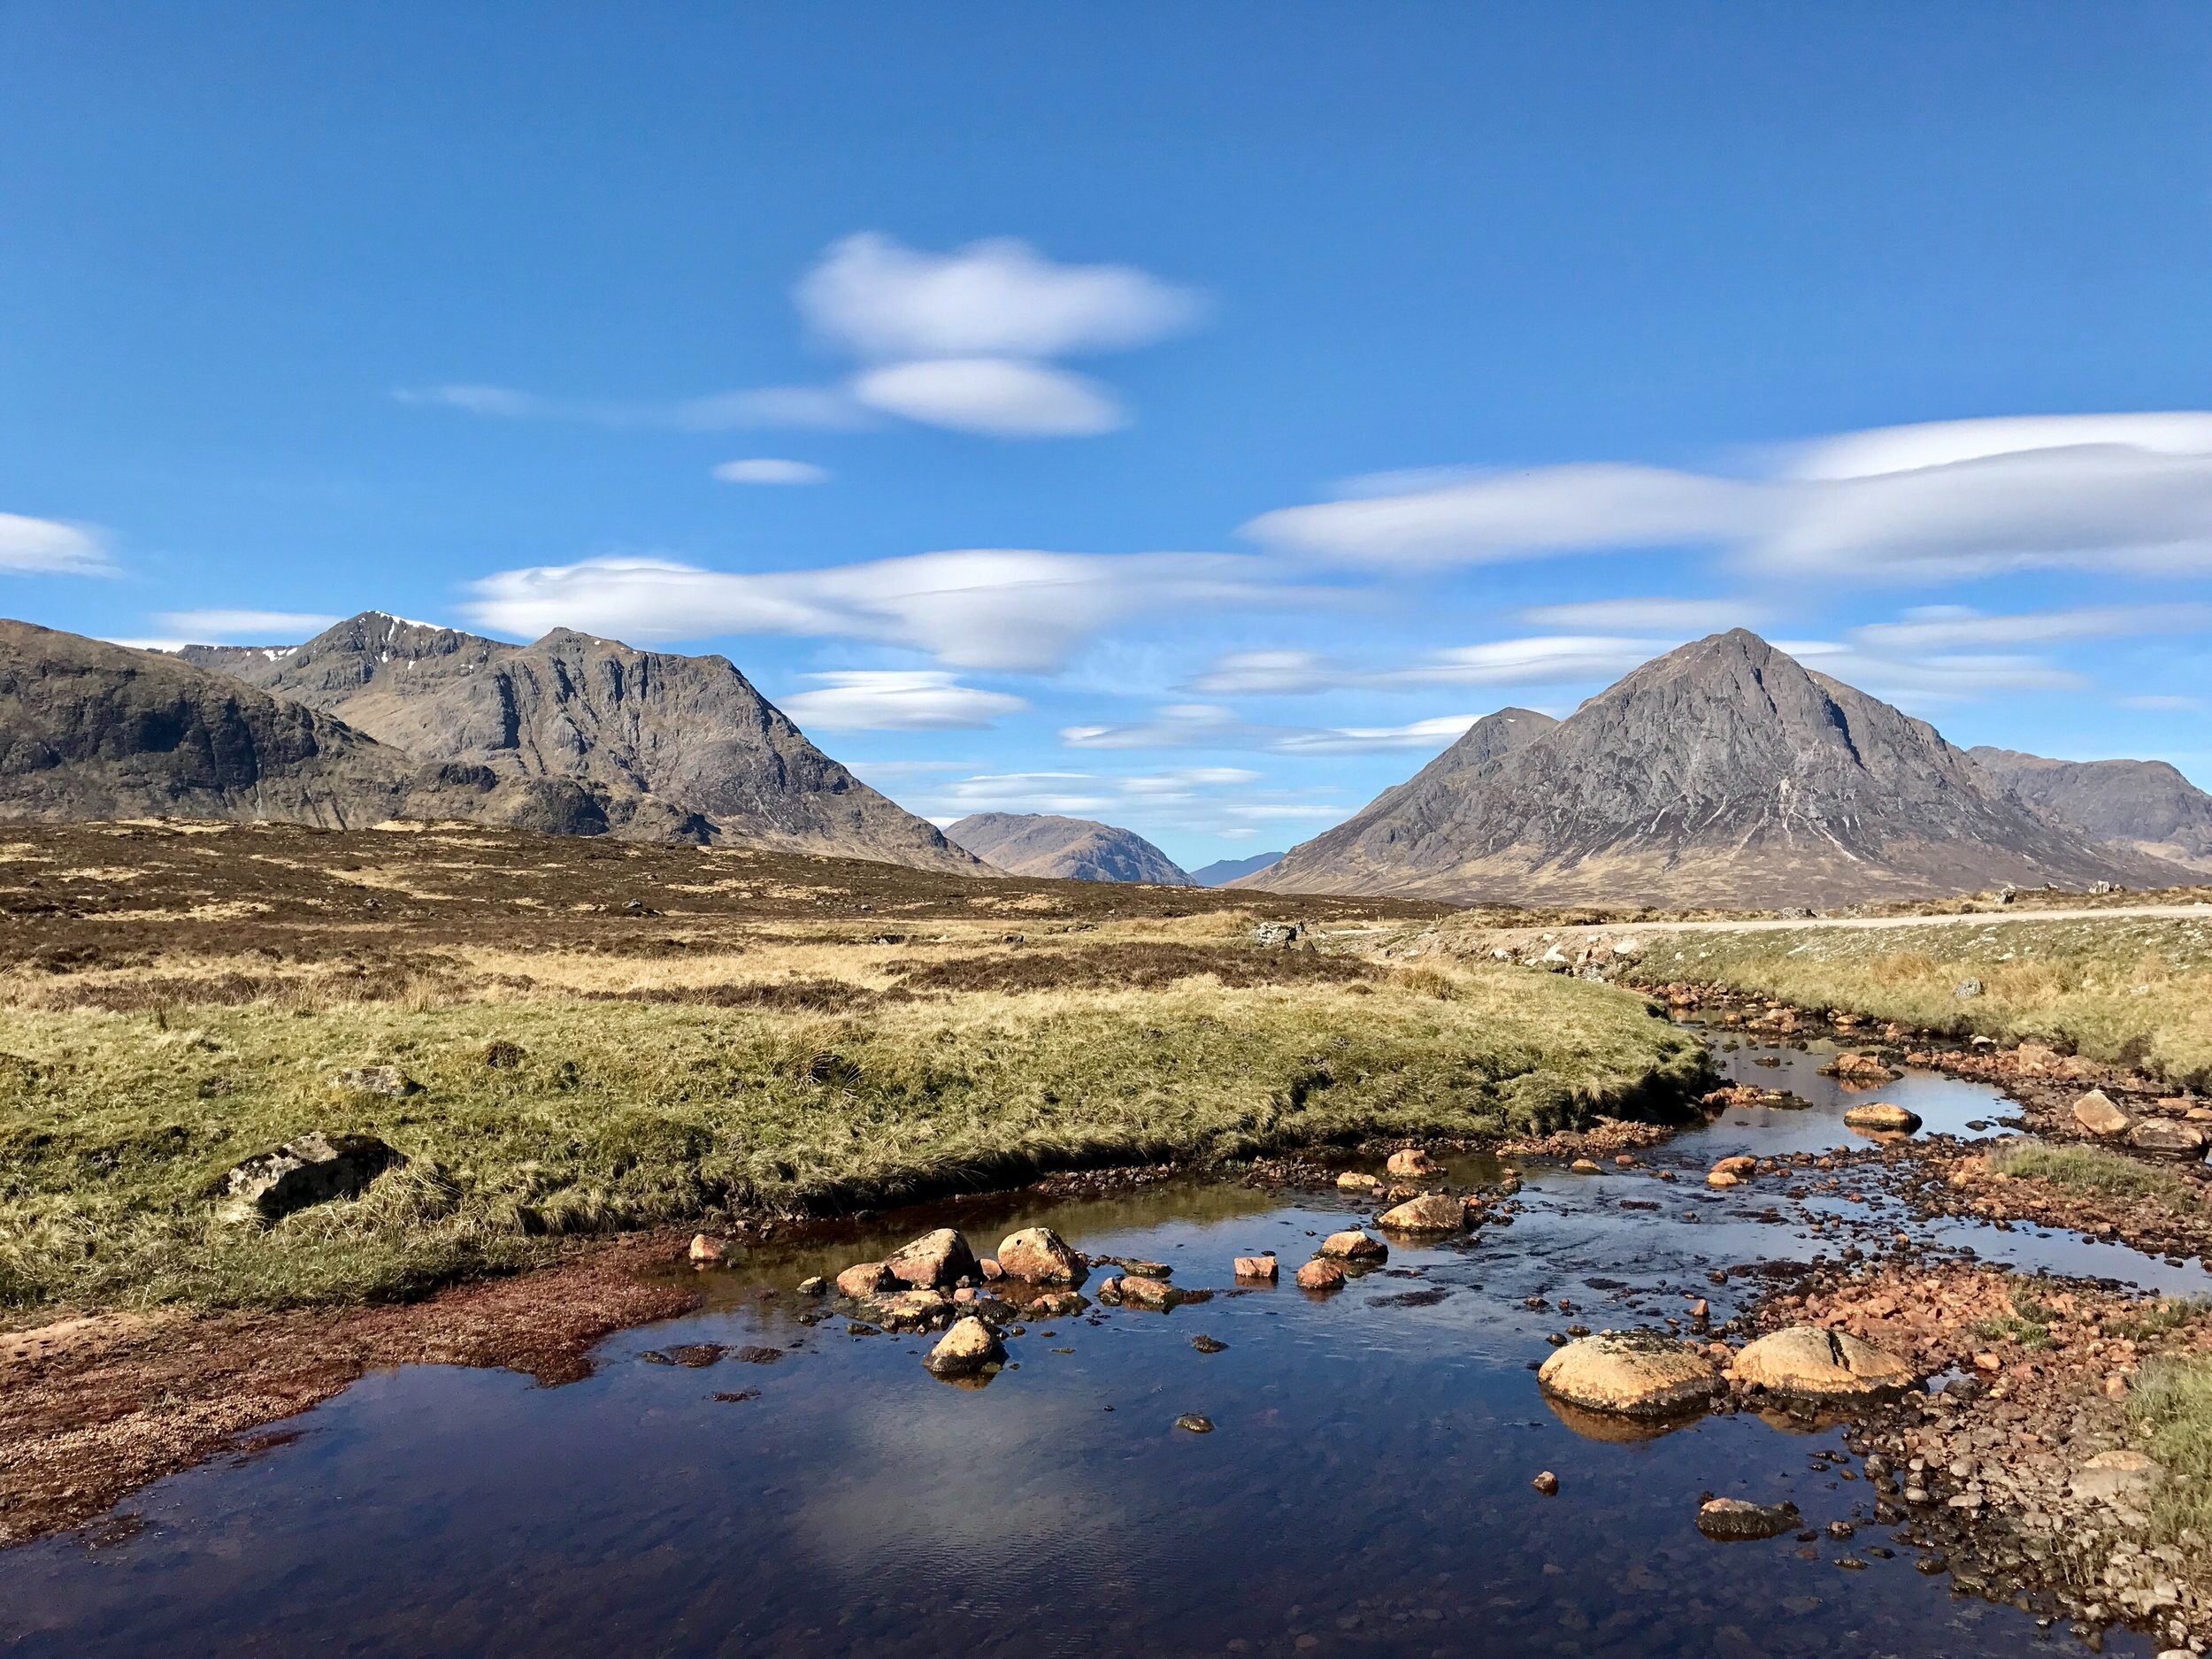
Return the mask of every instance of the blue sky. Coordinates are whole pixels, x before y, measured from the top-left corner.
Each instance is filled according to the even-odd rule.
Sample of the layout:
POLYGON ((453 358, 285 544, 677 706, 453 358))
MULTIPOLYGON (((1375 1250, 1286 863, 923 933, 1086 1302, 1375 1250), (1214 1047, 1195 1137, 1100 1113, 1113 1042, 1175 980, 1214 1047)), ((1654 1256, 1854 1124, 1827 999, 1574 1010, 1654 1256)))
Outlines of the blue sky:
POLYGON ((2069 756, 2162 756, 2212 785, 2212 12, 2200 6, 1025 5, 777 7, 122 5, 13 0, 0 34, 0 612, 116 639, 284 641, 365 607, 526 639, 555 624, 733 658, 831 752, 917 810, 1065 809, 1132 825, 1187 864, 1301 840, 1423 764, 1468 718, 1511 703, 1564 712, 1645 656, 1738 621, 1936 722, 1951 738, 2069 756))

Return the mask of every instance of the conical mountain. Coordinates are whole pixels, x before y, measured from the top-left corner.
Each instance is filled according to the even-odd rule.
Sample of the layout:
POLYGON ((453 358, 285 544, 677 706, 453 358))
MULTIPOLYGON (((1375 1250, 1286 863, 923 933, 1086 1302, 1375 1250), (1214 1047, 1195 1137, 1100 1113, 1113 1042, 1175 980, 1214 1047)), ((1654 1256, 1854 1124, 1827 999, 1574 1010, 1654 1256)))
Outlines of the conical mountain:
POLYGON ((422 757, 482 764, 505 775, 569 778, 610 790, 649 794, 709 820, 713 836, 956 872, 987 873, 976 860, 821 752, 724 657, 650 652, 562 628, 526 647, 367 611, 288 651, 188 646, 184 657, 339 718, 382 741, 422 757))
POLYGON ((1089 881, 1177 886, 1194 886, 1192 879, 1156 846, 1132 831, 1100 822, 1056 815, 994 812, 970 815, 949 826, 946 833, 950 841, 1000 869, 1017 875, 1089 881))
POLYGON ((1241 886, 1290 891, 1397 894, 1478 902, 1776 906, 1953 894, 2004 883, 2082 887, 2099 880, 2151 886, 2183 879, 2175 865, 2095 843, 2072 826, 2043 816, 2002 788, 1926 723, 1800 664, 1755 634, 1737 629, 1699 641, 1643 665, 1555 726, 1478 726, 1422 773, 1241 886))

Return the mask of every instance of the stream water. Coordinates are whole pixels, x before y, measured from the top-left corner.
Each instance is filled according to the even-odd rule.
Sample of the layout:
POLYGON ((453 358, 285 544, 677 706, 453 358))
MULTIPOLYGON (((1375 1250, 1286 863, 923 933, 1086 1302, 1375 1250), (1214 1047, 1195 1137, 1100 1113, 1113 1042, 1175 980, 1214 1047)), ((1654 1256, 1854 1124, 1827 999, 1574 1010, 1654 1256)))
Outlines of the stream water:
MULTIPOLYGON (((1797 1502, 1809 1526, 1871 1517, 1871 1492, 1818 1456, 1842 1439, 1750 1414, 1710 1417, 1654 1439, 1560 1417, 1544 1403, 1532 1374, 1557 1330, 1657 1324, 1704 1295, 1720 1320, 1760 1294, 1755 1274, 1710 1284, 1709 1270, 1818 1256, 1916 1224, 1880 1192, 1791 1203, 1763 1187, 1710 1194, 1698 1178, 1721 1155, 1824 1149, 1853 1143, 1819 1053, 1735 1047, 1717 1055, 1731 1077, 1793 1092, 1807 1107, 1735 1111, 1597 1177, 1529 1165, 1517 1223, 1429 1247, 1394 1244, 1390 1263, 1332 1298, 1231 1288, 1231 1257, 1274 1248, 1290 1267, 1359 1213, 1352 1201, 1189 1183, 1060 1205, 983 1201, 918 1209, 807 1247, 762 1247, 706 1279, 710 1303, 695 1317, 611 1338, 588 1380, 549 1389, 510 1373, 420 1366, 373 1375, 294 1423, 274 1448, 175 1476, 119 1505, 139 1525, 96 1527, 0 1555, 0 1646, 26 1655, 1993 1655, 2080 1650, 2066 1629, 1952 1590, 1867 1524, 1852 1542, 1715 1544, 1693 1525, 1701 1494, 1797 1502), (1166 1315, 1118 1310, 1029 1327, 1009 1343, 1014 1364, 981 1388, 941 1385, 920 1367, 929 1339, 849 1334, 841 1316, 809 1324, 800 1279, 876 1256, 931 1225, 958 1225, 985 1250, 1012 1227, 1044 1223, 1084 1250, 1170 1263, 1179 1284, 1222 1293, 1166 1315), (695 1369, 653 1361, 673 1346, 779 1350, 695 1369), (1187 1412, 1212 1419, 1208 1435, 1176 1427, 1187 1412), (1558 1474, 1558 1496, 1531 1488, 1541 1470, 1558 1474)), ((1992 1260, 2178 1291, 2212 1291, 2204 1271, 2059 1233, 1946 1223, 1936 1235, 1992 1260)), ((2007 1105, 1986 1087, 1915 1073, 1882 1092, 1943 1132, 2001 1135, 2007 1105)), ((2147 1655, 2152 1646, 2115 1632, 2106 1651, 2147 1655)), ((1496 1165, 1468 1159, 1455 1179, 1495 1178, 1496 1165)))

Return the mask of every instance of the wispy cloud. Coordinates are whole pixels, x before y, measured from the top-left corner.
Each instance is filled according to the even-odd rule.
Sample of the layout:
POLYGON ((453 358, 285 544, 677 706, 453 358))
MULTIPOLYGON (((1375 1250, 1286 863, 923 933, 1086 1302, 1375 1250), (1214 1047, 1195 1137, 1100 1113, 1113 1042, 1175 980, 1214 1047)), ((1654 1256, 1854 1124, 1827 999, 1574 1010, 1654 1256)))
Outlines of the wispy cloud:
POLYGON ((712 468, 712 476, 718 480, 736 484, 772 486, 809 486, 825 483, 833 476, 828 469, 812 463, 786 458, 756 457, 727 461, 712 468))
POLYGON ((1409 691, 1441 686, 1555 685, 1609 680, 1671 648, 1678 640, 1598 635, 1548 635, 1504 640, 1435 650, 1411 664, 1390 667, 1361 667, 1316 653, 1294 649, 1240 651, 1225 654, 1189 683, 1192 690, 1216 696, 1309 694, 1353 689, 1409 691))
POLYGON ((1520 620, 1537 627, 1668 635, 1686 640, 1737 626, 1757 627, 1766 626, 1777 613, 1770 603, 1740 598, 1622 597, 1528 607, 1518 613, 1520 620))
POLYGON ((701 433, 753 428, 790 427, 834 431, 860 429, 873 424, 874 417, 842 388, 799 386, 769 387, 664 400, 626 400, 556 396, 493 385, 451 383, 395 390, 395 400, 409 405, 442 407, 492 419, 567 420, 615 428, 640 428, 701 433))
POLYGON ((1082 555, 1019 549, 972 549, 938 552, 828 568, 757 573, 721 572, 662 558, 614 557, 501 572, 476 582, 467 613, 480 625, 534 636, 560 625, 641 641, 696 639, 732 634, 856 638, 921 649, 949 667, 1016 672, 1052 672, 1097 633, 1137 616, 1228 606, 1277 606, 1317 603, 1320 592, 1273 584, 1264 563, 1240 556, 1173 553, 1082 555))
POLYGON ((1777 452, 1765 472, 1740 478, 1602 461, 1434 478, 1397 494, 1365 494, 1262 514, 1244 532, 1266 545, 1317 560, 1385 568, 1446 567, 1581 553, 1689 546, 1724 547, 1747 567, 1774 572, 1934 581, 2032 567, 2116 569, 2148 575, 2212 571, 2212 413, 2174 413, 2018 418, 1926 424, 1851 434, 1777 452))
POLYGON ((830 731, 929 731, 986 729, 1001 718, 1024 710, 1030 705, 1018 696, 960 684, 953 673, 936 671, 845 671, 807 675, 821 687, 784 697, 780 707, 802 726, 830 731))
POLYGON ((1884 656, 1844 641, 1775 641, 1777 647, 1809 667, 1857 688, 1908 707, 1977 700, 1999 692, 2071 690, 2089 684, 2081 675, 2032 656, 1991 653, 1926 654, 1901 658, 1884 656))
POLYGON ((1126 424, 1126 414, 1108 391, 1094 380, 1056 367, 1004 358, 954 358, 916 361, 886 365, 863 373, 851 382, 851 396, 866 406, 916 422, 961 432, 1010 438, 1080 436, 1109 432, 1126 424))
POLYGON ((2024 646, 2093 639, 2197 632, 2212 628, 2212 605, 2187 603, 2157 606, 2104 606, 2025 614, 1985 615, 1963 606, 1922 607, 1907 612, 1900 622, 1870 625, 1853 630, 1852 638, 1870 649, 1886 652, 1939 651, 1965 647, 2024 646))
POLYGON ((154 618, 161 626, 192 641, 210 643, 278 641, 293 644, 319 634, 341 619, 334 615, 240 609, 206 609, 158 613, 154 618))
POLYGON ((2124 696, 2115 699, 2120 706, 2149 711, 2170 712, 2191 712, 2212 708, 2212 701, 2201 696, 2175 694, 2147 694, 2124 696))
POLYGON ((1171 830, 1237 837, 1256 822, 1334 820, 1345 815, 1345 806, 1310 794, 1263 787, 1263 774, 1240 767, 1191 767, 1126 773, 1059 771, 977 773, 950 782, 917 797, 926 814, 944 824, 974 812, 1005 811, 1100 817, 1149 833, 1171 830))
POLYGON ((1432 718, 1402 726, 1363 727, 1317 727, 1260 724, 1243 719, 1228 708, 1205 703, 1160 706, 1146 719, 1125 723, 1073 726, 1061 728, 1061 740, 1072 749, 1132 750, 1180 748, 1260 751, 1298 756, 1347 755, 1405 750, 1440 750, 1464 732, 1479 718, 1471 714, 1432 718))
POLYGON ((113 565, 100 534, 87 526, 0 511, 0 572, 98 575, 112 573, 113 565))

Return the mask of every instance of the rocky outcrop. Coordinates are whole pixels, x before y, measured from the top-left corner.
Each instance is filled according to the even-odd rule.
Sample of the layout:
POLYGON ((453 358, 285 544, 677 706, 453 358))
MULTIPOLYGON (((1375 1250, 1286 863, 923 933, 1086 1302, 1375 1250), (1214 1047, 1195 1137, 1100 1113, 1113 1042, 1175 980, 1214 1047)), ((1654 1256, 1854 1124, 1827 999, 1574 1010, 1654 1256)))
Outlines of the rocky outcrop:
POLYGON ((1193 880, 1154 845, 1131 831, 1090 820, 1051 815, 994 812, 972 815, 952 825, 945 834, 954 843, 1007 872, 1027 877, 1165 886, 1190 886, 1193 880))
POLYGON ((1556 725, 1518 710, 1489 717, 1423 772, 1240 886, 1283 891, 1393 894, 1457 901, 1537 903, 1593 902, 1767 907, 1955 894, 2001 885, 2170 884, 2187 878, 2175 864, 2106 845, 2029 807, 1923 721, 1805 667, 1752 634, 1739 630, 1701 640, 1644 665, 1556 725))
POLYGON ((358 1196, 381 1172, 407 1162, 396 1149, 372 1135, 314 1133, 241 1163, 226 1174, 219 1186, 227 1217, 239 1220, 274 1221, 302 1209, 337 1198, 358 1196))
POLYGON ((756 841, 795 850, 861 857, 960 873, 989 873, 926 821, 906 812, 818 749, 723 657, 651 652, 562 628, 526 647, 367 611, 286 651, 188 646, 182 658, 339 719, 375 739, 422 758, 481 769, 495 780, 565 780, 597 793, 626 818, 644 810, 691 825, 696 838, 756 841))

